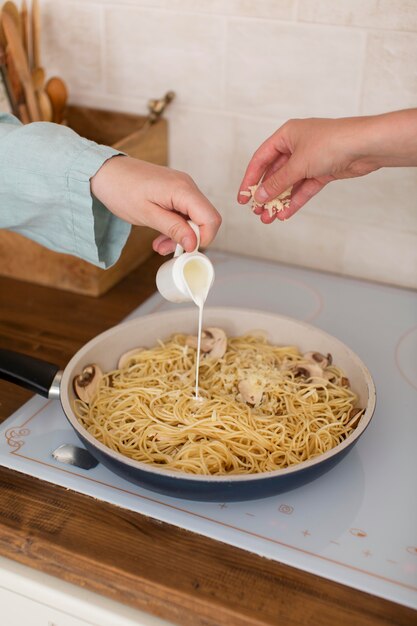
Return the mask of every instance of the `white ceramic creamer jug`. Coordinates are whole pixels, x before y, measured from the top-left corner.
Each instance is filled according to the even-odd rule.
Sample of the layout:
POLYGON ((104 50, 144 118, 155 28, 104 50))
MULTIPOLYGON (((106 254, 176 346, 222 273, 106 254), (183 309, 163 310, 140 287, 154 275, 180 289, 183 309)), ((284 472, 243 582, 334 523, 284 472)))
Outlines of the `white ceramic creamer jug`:
POLYGON ((163 297, 169 301, 176 303, 187 302, 193 302, 199 307, 203 305, 214 280, 214 268, 207 256, 199 252, 200 238, 199 227, 191 221, 189 223, 193 229, 197 237, 197 245, 194 251, 189 253, 185 252, 181 246, 177 245, 173 258, 162 265, 157 272, 156 281, 158 290, 163 297))

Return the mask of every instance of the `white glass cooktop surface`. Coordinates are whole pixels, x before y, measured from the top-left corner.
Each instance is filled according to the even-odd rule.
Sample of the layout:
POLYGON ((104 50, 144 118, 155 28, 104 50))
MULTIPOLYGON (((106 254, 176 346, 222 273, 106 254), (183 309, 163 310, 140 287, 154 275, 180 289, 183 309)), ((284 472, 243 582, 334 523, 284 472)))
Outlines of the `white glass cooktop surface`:
MULTIPOLYGON (((140 488, 114 475, 102 466, 87 470, 60 463, 52 457, 52 452, 62 444, 80 444, 56 400, 50 402, 37 395, 3 423, 0 433, 0 464, 239 547, 244 549, 417 609, 417 293, 405 290, 213 251, 210 255, 215 266, 216 279, 206 306, 240 306, 279 313, 310 322, 342 340, 359 355, 371 371, 377 390, 377 409, 371 424, 353 450, 334 469, 306 486, 267 499, 238 503, 201 503, 167 497, 140 488)), ((129 318, 177 306, 164 301, 157 293, 131 314, 129 318)))

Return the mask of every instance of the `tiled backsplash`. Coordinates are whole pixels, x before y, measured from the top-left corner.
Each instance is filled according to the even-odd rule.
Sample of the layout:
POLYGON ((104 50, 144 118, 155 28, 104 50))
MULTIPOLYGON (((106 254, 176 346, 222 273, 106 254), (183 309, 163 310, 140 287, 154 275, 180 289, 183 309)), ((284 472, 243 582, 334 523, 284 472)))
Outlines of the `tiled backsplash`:
POLYGON ((224 222, 215 246, 237 252, 417 288, 417 168, 385 169, 364 178, 330 184, 290 221, 266 226, 236 200, 237 188, 250 157, 260 143, 290 117, 361 115, 417 106, 417 0, 194 0, 43 0, 43 61, 49 76, 57 72, 67 80, 72 102, 125 111, 145 112, 147 100, 173 89, 178 94, 169 111, 171 166, 187 171, 222 213, 224 222))

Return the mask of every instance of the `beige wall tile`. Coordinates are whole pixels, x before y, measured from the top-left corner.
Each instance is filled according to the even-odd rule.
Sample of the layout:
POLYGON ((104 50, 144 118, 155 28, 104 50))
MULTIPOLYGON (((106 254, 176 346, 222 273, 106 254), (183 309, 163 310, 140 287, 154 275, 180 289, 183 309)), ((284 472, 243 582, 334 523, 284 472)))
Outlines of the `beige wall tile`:
MULTIPOLYGON (((292 20, 295 16, 295 11, 298 0, 93 0, 97 3, 104 4, 113 4, 133 6, 140 8, 144 8, 165 9, 171 11, 180 11, 196 13, 223 15, 243 16, 257 18, 279 19, 292 20)), ((75 0, 79 2, 85 2, 85 0, 75 0)))
POLYGON ((236 199, 239 186, 252 154, 266 138, 276 130, 278 124, 274 121, 203 111, 195 111, 176 107, 174 103, 168 115, 170 122, 170 162, 173 167, 187 171, 192 175, 204 191, 209 194, 226 194, 230 202, 236 199))
POLYGON ((410 107, 415 107, 417 103, 417 36, 410 33, 379 32, 369 34, 363 83, 362 105, 361 110, 364 114, 376 113, 410 107))
POLYGON ((106 85, 108 93, 134 97, 141 96, 152 97, 163 93, 168 89, 174 89, 182 103, 216 107, 222 106, 223 100, 225 23, 222 18, 140 10, 128 7, 107 7, 105 11, 107 57, 106 62, 106 85))
POLYGON ((118 95, 111 95, 97 92, 92 85, 89 90, 78 90, 72 89, 69 94, 69 103, 92 107, 129 113, 144 115, 148 114, 147 104, 148 98, 137 98, 121 97, 118 95))
POLYGON ((214 248, 250 255, 266 258, 262 252, 256 252, 256 250, 260 251, 265 244, 265 240, 259 237, 259 225, 257 220, 248 207, 244 207, 238 204, 235 197, 230 194, 213 194, 210 199, 222 215, 223 222, 214 244, 214 248))
POLYGON ((270 19, 292 19, 295 11, 295 0, 196 0, 167 0, 167 5, 172 9, 188 10, 199 12, 213 13, 237 16, 244 16, 256 18, 264 17, 270 19))
POLYGON ((286 120, 274 119, 266 119, 250 117, 240 117, 236 117, 235 136, 235 148, 233 156, 233 163, 230 189, 235 197, 250 159, 255 151, 277 128, 283 124, 286 120))
POLYGON ((228 250, 238 253, 290 263, 318 268, 331 267, 333 271, 343 271, 343 251, 346 239, 344 223, 338 220, 313 216, 307 212, 301 212, 286 222, 275 222, 269 226, 260 222, 259 218, 252 213, 249 207, 244 207, 226 197, 221 198, 215 198, 217 206, 221 207, 223 218, 222 230, 226 230, 216 242, 215 246, 220 247, 219 242, 224 241, 228 250))
POLYGON ((229 33, 227 51, 227 106, 233 110, 255 116, 285 117, 319 115, 351 115, 357 112, 365 46, 365 32, 329 27, 285 24, 278 22, 238 20, 232 19, 229 24, 229 33))
POLYGON ((228 250, 237 253, 328 271, 411 288, 417 288, 417 234, 394 231, 371 225, 361 225, 341 219, 319 216, 305 210, 283 223, 275 222, 271 225, 264 225, 249 211, 242 211, 242 207, 231 203, 227 206, 227 198, 215 199, 218 206, 222 206, 223 224, 220 232, 214 244, 215 248, 228 250))
POLYGON ((63 77, 71 90, 90 89, 92 84, 97 89, 101 89, 102 84, 101 41, 101 8, 95 5, 43 0, 41 14, 42 22, 42 34, 41 38, 42 48, 42 62, 47 71, 47 76, 58 75, 63 77))
POLYGON ((109 109, 146 114, 147 100, 173 88, 178 94, 166 114, 170 122, 171 166, 189 172, 225 218, 215 244, 220 249, 417 288, 417 170, 413 168, 386 169, 363 178, 330 184, 290 221, 266 226, 235 198, 246 166, 257 147, 291 116, 337 116, 373 113, 417 105, 416 34, 404 31, 416 28, 417 1, 359 0, 344 3, 327 0, 299 0, 298 22, 294 22, 297 0, 94 0, 42 0, 43 60, 48 75, 59 74, 68 82, 71 102, 109 109))
POLYGON ((362 225, 375 226, 389 230, 417 233, 417 168, 385 168, 379 171, 364 177, 333 182, 328 185, 307 204, 303 210, 312 211, 314 214, 347 220, 355 224, 360 228, 362 225))
POLYGON ((360 276, 372 280, 417 289, 417 234, 400 232, 373 226, 362 226, 358 228, 352 224, 349 231, 349 235, 344 252, 344 273, 354 276, 360 276))
POLYGON ((324 0, 299 0, 297 16, 300 21, 363 27, 411 30, 417 31, 417 4, 415 0, 350 0, 346 1, 324 0))
POLYGON ((221 193, 228 192, 231 187, 231 176, 234 160, 235 121, 233 116, 206 112, 199 112, 181 109, 173 104, 168 116, 170 121, 170 163, 172 167, 185 171, 190 174, 203 191, 209 196, 215 193, 221 193))

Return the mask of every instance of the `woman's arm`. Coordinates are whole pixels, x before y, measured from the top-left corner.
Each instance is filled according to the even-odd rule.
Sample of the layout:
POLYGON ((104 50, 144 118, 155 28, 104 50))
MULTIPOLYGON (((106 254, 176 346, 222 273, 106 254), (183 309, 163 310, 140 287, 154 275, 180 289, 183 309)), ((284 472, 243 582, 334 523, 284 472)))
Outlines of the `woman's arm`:
MULTIPOLYGON (((290 205, 271 217, 281 219, 290 217, 327 184, 333 180, 362 176, 382 167, 417 166, 417 108, 378 115, 336 119, 297 119, 288 121, 260 146, 251 159, 241 184, 238 199, 243 204, 249 200, 243 194, 250 186, 255 185, 263 178, 262 183, 255 193, 256 202, 263 204, 273 199, 293 185, 290 205)), ((261 215, 261 221, 270 222, 267 212, 263 211, 261 215)))
POLYGON ((185 220, 189 216, 201 226, 202 245, 209 245, 221 224, 221 218, 215 209, 186 174, 126 157, 116 150, 82 138, 67 127, 43 122, 24 125, 11 116, 0 115, 0 228, 6 228, 24 235, 53 250, 75 255, 105 269, 117 261, 130 232, 130 224, 146 224, 162 232, 153 246, 158 252, 165 254, 172 250, 176 243, 182 242, 187 250, 193 249, 196 243, 194 233, 185 220))

